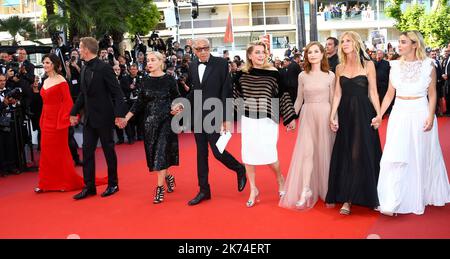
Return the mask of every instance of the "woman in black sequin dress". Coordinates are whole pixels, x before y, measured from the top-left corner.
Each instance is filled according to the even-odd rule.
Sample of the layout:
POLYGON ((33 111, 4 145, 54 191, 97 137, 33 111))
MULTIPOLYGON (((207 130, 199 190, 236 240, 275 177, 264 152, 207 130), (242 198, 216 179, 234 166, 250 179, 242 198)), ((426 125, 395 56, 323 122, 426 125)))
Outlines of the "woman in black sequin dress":
POLYGON ((171 166, 179 164, 178 136, 171 130, 171 122, 172 116, 182 111, 182 104, 171 105, 173 101, 180 96, 175 79, 163 72, 163 56, 157 52, 152 52, 148 54, 148 68, 150 72, 149 76, 145 77, 143 81, 143 86, 138 96, 138 100, 131 108, 125 119, 127 122, 135 114, 143 110, 145 114, 144 121, 145 133, 144 138, 144 142, 147 164, 150 172, 157 171, 158 177, 158 184, 155 195, 154 203, 159 203, 163 201, 165 189, 164 182, 167 182, 167 192, 172 192, 175 185, 175 178, 167 172, 171 166))

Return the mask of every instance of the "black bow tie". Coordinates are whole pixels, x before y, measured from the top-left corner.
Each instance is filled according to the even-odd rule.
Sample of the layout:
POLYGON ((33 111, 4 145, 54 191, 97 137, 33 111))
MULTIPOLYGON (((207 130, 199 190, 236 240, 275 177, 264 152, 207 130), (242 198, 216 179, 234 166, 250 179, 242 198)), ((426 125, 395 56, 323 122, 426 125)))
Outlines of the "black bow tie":
POLYGON ((206 66, 208 63, 209 62, 200 62, 199 60, 199 65, 202 64, 206 66))

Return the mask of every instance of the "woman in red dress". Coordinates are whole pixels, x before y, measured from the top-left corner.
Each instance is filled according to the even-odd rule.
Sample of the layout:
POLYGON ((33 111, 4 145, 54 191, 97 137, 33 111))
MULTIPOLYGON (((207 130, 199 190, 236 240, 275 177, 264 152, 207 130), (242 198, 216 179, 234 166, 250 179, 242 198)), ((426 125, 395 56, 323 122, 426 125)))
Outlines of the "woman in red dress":
POLYGON ((55 54, 48 54, 43 57, 43 67, 48 77, 45 81, 40 92, 43 100, 43 107, 40 120, 41 134, 41 151, 39 169, 39 185, 35 190, 36 194, 45 191, 69 191, 82 189, 84 185, 83 178, 76 173, 73 161, 70 152, 68 142, 68 129, 70 125, 69 114, 73 104, 70 93, 68 84, 62 75, 58 73, 61 63, 55 54))

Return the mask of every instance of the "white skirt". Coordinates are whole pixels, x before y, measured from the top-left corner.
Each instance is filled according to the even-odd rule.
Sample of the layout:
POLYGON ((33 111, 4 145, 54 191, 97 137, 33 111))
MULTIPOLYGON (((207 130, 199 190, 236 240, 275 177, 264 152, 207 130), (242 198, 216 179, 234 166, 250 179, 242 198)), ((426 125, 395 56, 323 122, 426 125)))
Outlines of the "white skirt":
POLYGON ((278 137, 278 124, 269 118, 254 119, 243 116, 241 118, 241 140, 242 144, 241 151, 243 163, 250 165, 265 165, 275 163, 278 159, 277 145, 278 137))
POLYGON ((380 210, 386 212, 423 214, 426 205, 444 206, 450 202, 450 186, 444 161, 438 137, 438 128, 436 116, 434 120, 433 128, 427 132, 422 131, 428 114, 428 99, 424 98, 409 100, 396 99, 388 123, 386 141, 380 165, 380 172, 378 184, 378 193, 380 205, 380 210))

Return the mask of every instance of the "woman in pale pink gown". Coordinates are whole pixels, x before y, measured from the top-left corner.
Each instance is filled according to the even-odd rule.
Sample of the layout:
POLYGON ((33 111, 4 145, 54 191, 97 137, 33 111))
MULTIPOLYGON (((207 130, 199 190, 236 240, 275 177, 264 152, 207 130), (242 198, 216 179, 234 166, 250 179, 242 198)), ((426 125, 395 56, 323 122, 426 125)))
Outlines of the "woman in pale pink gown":
POLYGON ((299 75, 298 94, 294 106, 297 114, 301 110, 299 121, 300 125, 288 175, 286 180, 285 187, 286 192, 279 202, 279 206, 287 208, 305 209, 313 207, 319 196, 323 201, 326 196, 328 188, 328 178, 330 161, 335 135, 331 130, 329 126, 329 120, 331 109, 331 105, 334 89, 335 76, 333 72, 329 71, 329 67, 324 47, 318 42, 310 42, 306 48, 305 53, 305 71, 299 75))

